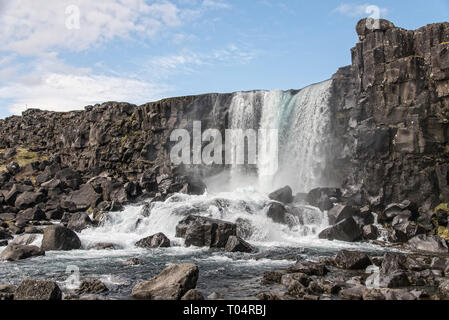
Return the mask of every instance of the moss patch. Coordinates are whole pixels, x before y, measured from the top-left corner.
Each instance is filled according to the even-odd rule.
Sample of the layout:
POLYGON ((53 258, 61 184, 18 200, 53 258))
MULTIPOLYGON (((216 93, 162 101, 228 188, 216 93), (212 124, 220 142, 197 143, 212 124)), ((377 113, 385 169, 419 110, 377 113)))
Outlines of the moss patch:
POLYGON ((443 203, 441 204, 434 209, 434 213, 436 213, 441 210, 442 211, 448 212, 449 214, 449 208, 447 203, 443 203))
POLYGON ((0 171, 2 171, 6 170, 6 166, 8 162, 9 163, 13 161, 17 162, 21 167, 25 166, 28 164, 38 161, 42 161, 47 159, 49 157, 45 156, 41 156, 36 152, 29 151, 27 148, 17 148, 16 150, 17 154, 12 158, 5 161, 1 161, 4 163, 0 163, 0 171))
POLYGON ((438 229, 438 236, 446 240, 447 241, 449 241, 449 232, 448 228, 444 227, 445 226, 440 226, 438 229))

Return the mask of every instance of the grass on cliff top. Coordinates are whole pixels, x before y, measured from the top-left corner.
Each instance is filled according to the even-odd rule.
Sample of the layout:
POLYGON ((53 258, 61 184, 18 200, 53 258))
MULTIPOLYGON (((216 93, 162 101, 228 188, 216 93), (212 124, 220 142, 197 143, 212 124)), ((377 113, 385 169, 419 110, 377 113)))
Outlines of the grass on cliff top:
MULTIPOLYGON (((47 159, 47 156, 41 156, 36 152, 29 151, 27 148, 17 148, 16 150, 17 154, 12 158, 11 159, 3 160, 0 164, 0 171, 5 171, 6 169, 6 165, 11 162, 14 161, 18 163, 21 167, 25 166, 30 163, 47 159)), ((0 150, 0 152, 4 152, 4 150, 0 150)))

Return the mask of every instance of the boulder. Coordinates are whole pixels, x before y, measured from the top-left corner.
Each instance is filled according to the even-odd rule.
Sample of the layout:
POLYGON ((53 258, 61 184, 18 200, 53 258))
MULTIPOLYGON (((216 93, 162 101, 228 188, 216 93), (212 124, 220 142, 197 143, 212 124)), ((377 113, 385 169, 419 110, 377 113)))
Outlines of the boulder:
POLYGON ((142 265, 144 264, 142 260, 138 258, 131 258, 127 259, 124 263, 125 265, 132 266, 142 265))
POLYGON ((386 253, 383 258, 381 264, 380 273, 384 275, 392 274, 396 272, 405 270, 406 268, 406 263, 407 259, 404 255, 396 253, 386 253))
POLYGON ((0 260, 9 261, 16 261, 26 259, 32 257, 45 255, 45 252, 38 247, 34 246, 23 245, 17 244, 9 244, 2 252, 0 255, 0 260))
POLYGON ((163 233, 158 233, 156 234, 151 236, 140 240, 134 244, 138 247, 147 248, 167 248, 171 246, 170 241, 163 233))
POLYGON ((410 286, 410 282, 408 278, 406 273, 402 271, 398 271, 388 274, 383 274, 381 273, 379 281, 379 286, 383 288, 398 288, 410 286))
POLYGON ((287 204, 291 203, 293 201, 293 197, 292 190, 290 186, 287 186, 285 187, 275 191, 268 195, 271 200, 277 201, 282 203, 287 204))
POLYGON ((75 206, 77 211, 85 211, 91 207, 95 208, 101 201, 102 198, 100 194, 96 192, 96 191, 91 184, 83 184, 78 191, 74 191, 69 195, 63 198, 65 202, 73 203, 75 206))
POLYGON ((240 252, 251 253, 255 251, 256 249, 251 245, 239 237, 237 236, 230 236, 225 247, 225 251, 230 252, 240 252))
POLYGON ((99 280, 84 280, 81 284, 79 288, 75 291, 77 295, 94 294, 98 294, 103 293, 109 291, 109 290, 105 284, 99 280))
POLYGON ((3 230, 0 230, 0 240, 8 240, 13 239, 13 236, 7 232, 3 230))
POLYGON ((301 273, 305 274, 309 276, 325 276, 329 271, 323 263, 307 261, 308 260, 298 260, 294 265, 288 268, 288 272, 291 273, 301 273))
POLYGON ((367 240, 377 240, 379 236, 379 231, 377 227, 373 225, 363 226, 363 238, 367 240))
POLYGON ((10 162, 10 163, 6 165, 6 169, 9 174, 13 175, 17 174, 20 170, 20 167, 18 163, 16 162, 10 162))
POLYGON ((393 203, 387 206, 383 211, 378 217, 378 220, 380 223, 391 222, 396 216, 400 215, 403 217, 407 217, 411 220, 413 220, 417 217, 418 213, 418 208, 416 204, 408 200, 405 200, 401 203, 393 203))
POLYGON ((361 239, 362 235, 362 231, 358 225, 353 218, 347 218, 339 223, 324 230, 319 234, 319 238, 321 239, 336 240, 350 242, 354 242, 361 239))
POLYGON ((53 281, 40 280, 24 279, 20 284, 16 290, 14 294, 14 300, 62 300, 62 293, 58 285, 53 281))
POLYGON ((365 269, 372 264, 367 254, 360 252, 354 251, 342 250, 337 253, 335 258, 335 262, 338 267, 343 269, 356 270, 360 270, 365 269))
POLYGON ((66 251, 81 248, 81 242, 75 232, 69 229, 59 225, 56 225, 45 228, 43 231, 44 232, 41 248, 46 251, 66 251))
POLYGON ((273 220, 273 222, 283 224, 287 224, 287 215, 286 217, 287 212, 286 208, 282 204, 275 202, 274 202, 268 205, 267 213, 267 216, 273 220))
POLYGON ((449 280, 445 280, 441 282, 439 286, 439 291, 443 296, 448 297, 449 297, 449 280))
POLYGON ((344 219, 360 215, 360 209, 357 208, 353 206, 346 205, 342 205, 338 204, 328 211, 328 215, 329 223, 330 225, 334 225, 344 220, 344 219))
POLYGON ((24 192, 33 190, 33 187, 31 186, 19 184, 14 184, 9 191, 5 196, 5 202, 10 205, 14 205, 15 201, 16 201, 17 196, 24 192))
POLYGON ((75 190, 81 185, 82 181, 80 174, 76 171, 70 168, 65 168, 61 170, 56 171, 55 178, 59 180, 67 186, 72 189, 75 190))
POLYGON ((35 234, 24 234, 17 236, 12 242, 11 240, 11 244, 22 245, 29 245, 34 242, 37 238, 37 235, 35 234))
POLYGON ((116 250, 121 248, 122 247, 118 245, 113 243, 96 243, 88 246, 88 250, 116 250))
POLYGON ((182 296, 181 300, 192 301, 200 301, 205 300, 204 296, 201 293, 201 292, 195 289, 192 289, 188 291, 182 296))
POLYGON ((283 274, 281 277, 280 283, 286 287, 288 288, 289 286, 293 284, 294 281, 297 281, 303 285, 303 286, 308 287, 311 281, 310 277, 303 273, 290 273, 286 274, 283 274))
POLYGON ((311 205, 319 208, 323 211, 332 210, 334 201, 337 202, 341 197, 341 190, 336 188, 317 188, 312 190, 307 194, 306 201, 311 205))
POLYGON ((46 199, 44 194, 40 192, 35 192, 27 191, 18 195, 15 201, 15 207, 20 210, 24 210, 42 202, 46 199))
POLYGON ((437 236, 429 236, 422 234, 409 240, 407 244, 409 248, 413 249, 413 250, 429 252, 436 253, 447 253, 449 252, 447 244, 445 240, 437 236))
POLYGON ((17 220, 26 221, 35 221, 46 220, 46 216, 44 212, 38 207, 32 207, 34 208, 29 208, 18 213, 16 217, 17 220))
POLYGON ((73 213, 68 216, 69 217, 67 225, 67 229, 68 228, 77 232, 80 232, 85 229, 93 225, 93 223, 89 216, 85 213, 81 212, 77 213, 73 213))
POLYGON ((137 299, 150 300, 180 300, 190 289, 195 289, 199 274, 198 267, 192 264, 182 264, 180 265, 173 265, 163 270, 160 274, 148 281, 142 282, 135 286, 132 291, 132 296, 137 299))
POLYGON ((176 227, 176 237, 184 238, 186 246, 192 246, 202 247, 207 246, 211 248, 223 248, 226 246, 229 236, 236 236, 236 225, 232 223, 215 219, 198 216, 189 216, 182 220, 176 227))

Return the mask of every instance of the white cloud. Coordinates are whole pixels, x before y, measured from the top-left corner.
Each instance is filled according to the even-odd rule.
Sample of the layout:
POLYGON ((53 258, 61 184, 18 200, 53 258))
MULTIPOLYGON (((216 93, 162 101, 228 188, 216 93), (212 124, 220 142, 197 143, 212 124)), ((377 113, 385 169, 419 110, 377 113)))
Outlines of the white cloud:
POLYGON ((7 85, 0 87, 0 97, 14 101, 8 107, 8 111, 14 114, 19 114, 28 108, 38 108, 47 110, 60 111, 78 110, 88 105, 109 101, 126 101, 138 104, 159 99, 170 89, 166 86, 123 76, 109 76, 96 74, 89 69, 68 66, 57 60, 45 60, 37 64, 35 69, 26 74, 10 78, 7 85))
POLYGON ((203 7, 215 8, 222 9, 227 9, 231 8, 231 5, 227 3, 222 1, 210 0, 204 0, 202 6, 203 4, 203 7))
POLYGON ((362 4, 364 5, 346 3, 342 4, 333 10, 332 12, 342 14, 351 17, 357 17, 370 16, 373 14, 379 14, 379 18, 381 18, 387 15, 388 14, 388 10, 389 9, 380 7, 370 4, 362 4), (374 11, 370 10, 369 11, 370 7, 376 7, 379 9, 374 11))
POLYGON ((66 49, 74 51, 80 51, 99 44, 118 38, 126 38, 138 33, 144 36, 153 36, 165 28, 177 27, 181 24, 180 9, 172 3, 167 1, 151 4, 147 4, 145 0, 110 0, 102 1, 80 0, 47 0, 43 1, 29 0, 0 0, 1 6, 2 23, 0 25, 0 40, 2 44, 1 50, 8 50, 27 55, 38 55, 53 49, 66 49), (76 13, 70 11, 66 13, 66 9, 73 5, 79 8, 79 29, 68 29, 66 22, 76 18, 76 13))

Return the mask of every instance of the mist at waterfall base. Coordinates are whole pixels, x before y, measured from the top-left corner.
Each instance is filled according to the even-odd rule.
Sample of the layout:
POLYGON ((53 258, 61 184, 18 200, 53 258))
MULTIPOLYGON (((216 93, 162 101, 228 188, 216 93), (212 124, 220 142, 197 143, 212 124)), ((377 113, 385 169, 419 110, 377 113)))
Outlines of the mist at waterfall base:
MULTIPOLYGON (((279 133, 279 148, 278 169, 275 174, 269 174, 273 169, 266 165, 255 168, 233 167, 230 171, 206 180, 208 189, 206 194, 197 196, 177 194, 162 202, 150 203, 150 215, 143 204, 129 206, 122 212, 108 213, 101 227, 84 229, 79 235, 84 249, 99 243, 113 243, 120 248, 116 250, 77 250, 65 252, 46 252, 45 256, 13 263, 1 263, 0 276, 5 283, 17 284, 26 277, 37 279, 54 279, 67 292, 68 269, 79 269, 80 279, 100 279, 111 289, 107 294, 110 298, 127 299, 136 283, 150 279, 171 264, 192 263, 199 265, 200 275, 197 287, 205 296, 217 291, 226 299, 253 299, 257 293, 266 289, 260 280, 264 271, 272 271, 290 266, 301 256, 310 259, 334 255, 339 249, 348 248, 378 251, 383 249, 371 244, 332 242, 318 239, 318 233, 328 225, 326 213, 305 204, 297 203, 290 217, 292 223, 288 226, 275 223, 267 216, 268 192, 289 184, 295 192, 306 192, 315 187, 326 186, 326 182, 321 174, 325 160, 323 156, 327 141, 326 131, 329 121, 328 104, 330 80, 296 92, 266 91, 236 92, 229 107, 231 128, 248 129, 277 129, 279 133), (199 215, 237 223, 239 235, 258 249, 255 253, 228 253, 207 248, 185 247, 183 239, 176 238, 176 224, 189 215, 199 215), (134 242, 159 232, 164 233, 172 242, 171 248, 149 250, 135 247, 134 242), (129 266, 124 264, 127 258, 140 258, 145 264, 138 266, 129 266)), ((271 163, 261 153, 260 163, 271 163)), ((38 236, 33 244, 40 245, 43 236, 38 236)), ((281 293, 286 289, 273 288, 281 293)))

